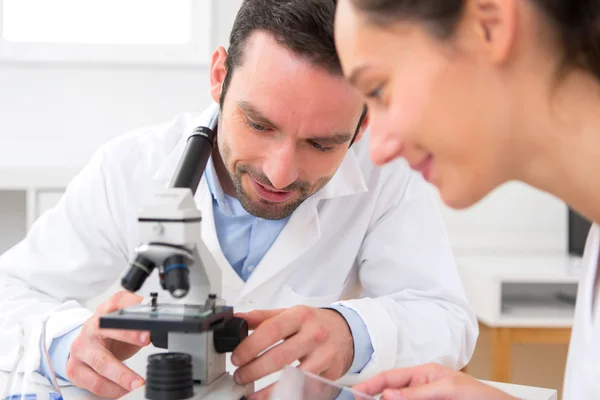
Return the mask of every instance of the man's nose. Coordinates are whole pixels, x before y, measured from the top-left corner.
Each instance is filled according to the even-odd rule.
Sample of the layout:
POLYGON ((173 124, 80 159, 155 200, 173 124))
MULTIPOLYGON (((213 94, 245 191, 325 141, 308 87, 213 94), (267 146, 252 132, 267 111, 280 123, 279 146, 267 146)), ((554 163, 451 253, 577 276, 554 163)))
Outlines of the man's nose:
POLYGON ((269 154, 263 168, 264 173, 269 179, 274 188, 281 190, 293 183, 298 179, 298 167, 296 157, 295 143, 281 143, 274 147, 269 149, 271 154, 269 154))

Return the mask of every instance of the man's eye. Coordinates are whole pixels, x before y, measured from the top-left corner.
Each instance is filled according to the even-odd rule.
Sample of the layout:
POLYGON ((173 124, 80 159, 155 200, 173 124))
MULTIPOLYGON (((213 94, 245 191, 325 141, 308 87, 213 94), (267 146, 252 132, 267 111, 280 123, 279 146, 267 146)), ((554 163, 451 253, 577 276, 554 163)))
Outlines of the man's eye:
POLYGON ((334 147, 328 146, 323 146, 320 144, 316 142, 311 142, 312 147, 322 152, 329 152, 334 150, 334 147))
POLYGON ((269 130, 269 128, 263 125, 255 123, 251 121, 247 121, 247 125, 252 129, 258 132, 265 132, 269 130))

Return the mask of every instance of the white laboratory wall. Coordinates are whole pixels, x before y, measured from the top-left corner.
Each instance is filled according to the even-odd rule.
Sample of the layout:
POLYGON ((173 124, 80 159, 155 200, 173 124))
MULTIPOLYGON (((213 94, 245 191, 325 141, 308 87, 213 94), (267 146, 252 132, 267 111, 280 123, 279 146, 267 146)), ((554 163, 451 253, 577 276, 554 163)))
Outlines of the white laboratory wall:
MULTIPOLYGON (((204 67, 180 67, 65 64, 47 63, 0 63, 0 167, 18 167, 38 166, 83 165, 97 146, 130 129, 153 123, 166 121, 179 112, 201 110, 211 102, 208 93, 208 69, 204 67)), ((566 209, 560 201, 519 184, 511 183, 499 189, 475 207, 464 211, 451 210, 440 204, 452 242, 458 255, 485 252, 564 252, 566 245, 566 209)), ((23 236, 23 229, 17 222, 24 212, 21 194, 9 193, 0 199, 0 252, 23 236)), ((230 28, 241 0, 213 0, 213 43, 226 45, 230 28)))
MULTIPOLYGON (((211 101, 208 92, 208 67, 194 67, 60 63, 22 62, 4 63, 0 64, 0 168, 15 167, 14 174, 18 176, 20 168, 35 166, 82 166, 99 145, 128 130, 149 124, 167 121, 180 112, 203 110, 211 101)), ((22 192, 0 192, 0 253, 19 240, 24 233, 25 208, 22 192)), ((227 45, 230 28, 242 0, 201 0, 212 2, 212 46, 227 45)))
POLYGON ((445 206, 438 193, 434 190, 453 246, 457 256, 510 254, 528 256, 534 256, 538 254, 567 254, 568 240, 567 218, 568 210, 565 203, 555 197, 518 182, 511 182, 500 187, 476 205, 464 210, 455 210, 445 206))

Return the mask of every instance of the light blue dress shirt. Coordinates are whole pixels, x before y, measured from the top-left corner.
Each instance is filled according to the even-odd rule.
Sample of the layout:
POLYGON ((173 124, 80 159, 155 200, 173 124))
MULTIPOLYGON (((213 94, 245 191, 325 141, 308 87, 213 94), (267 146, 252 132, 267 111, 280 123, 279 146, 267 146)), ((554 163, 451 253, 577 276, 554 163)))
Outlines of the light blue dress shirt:
MULTIPOLYGON (((217 176, 211 159, 208 163, 204 174, 213 199, 213 208, 216 231, 220 246, 224 255, 241 279, 247 280, 287 223, 289 217, 281 220, 268 220, 256 217, 248 213, 236 198, 226 195, 223 191, 217 176)), ((363 321, 355 311, 343 306, 332 306, 331 308, 340 313, 346 320, 352 333, 354 344, 354 358, 349 373, 360 373, 369 361, 374 352, 368 331, 363 321)), ((70 346, 81 331, 81 327, 53 340, 49 349, 49 355, 57 377, 66 380, 66 364, 68 359, 70 346)), ((39 371, 43 376, 48 376, 48 367, 43 361, 39 371)))

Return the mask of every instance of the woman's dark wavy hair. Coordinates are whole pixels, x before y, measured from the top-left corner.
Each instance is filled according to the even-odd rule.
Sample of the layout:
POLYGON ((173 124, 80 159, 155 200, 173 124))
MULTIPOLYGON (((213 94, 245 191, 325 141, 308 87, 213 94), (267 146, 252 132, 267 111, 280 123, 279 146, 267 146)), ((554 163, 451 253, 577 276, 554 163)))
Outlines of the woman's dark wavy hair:
MULTIPOLYGON (((533 2, 549 19, 557 29, 563 45, 565 65, 581 67, 591 72, 600 80, 600 0, 527 0, 533 2)), ((462 15, 467 0, 352 0, 355 7, 368 15, 374 23, 384 25, 401 19, 406 20, 412 20, 426 23, 435 34, 443 38, 451 36, 462 15)))

